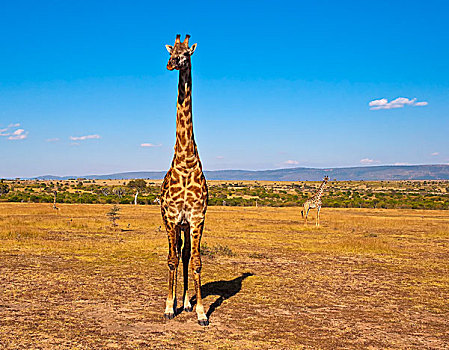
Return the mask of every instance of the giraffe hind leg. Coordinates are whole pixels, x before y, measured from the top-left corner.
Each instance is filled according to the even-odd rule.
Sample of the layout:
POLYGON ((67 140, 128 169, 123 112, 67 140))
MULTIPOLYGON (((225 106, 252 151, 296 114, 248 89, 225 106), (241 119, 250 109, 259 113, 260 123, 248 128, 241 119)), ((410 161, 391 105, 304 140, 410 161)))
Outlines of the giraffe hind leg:
POLYGON ((305 205, 304 208, 304 225, 307 225, 308 215, 310 210, 310 206, 309 205, 305 205))
POLYGON ((186 312, 191 312, 193 309, 190 302, 188 291, 188 281, 189 265, 191 254, 190 232, 190 228, 186 227, 184 230, 184 245, 182 251, 183 273, 184 286, 183 301, 183 307, 186 312))
POLYGON ((195 227, 191 227, 191 268, 193 275, 195 285, 196 299, 196 310, 197 314, 198 322, 201 326, 205 326, 209 325, 209 321, 205 312, 204 313, 204 308, 201 295, 201 270, 202 266, 200 252, 200 244, 204 223, 203 222, 195 227))

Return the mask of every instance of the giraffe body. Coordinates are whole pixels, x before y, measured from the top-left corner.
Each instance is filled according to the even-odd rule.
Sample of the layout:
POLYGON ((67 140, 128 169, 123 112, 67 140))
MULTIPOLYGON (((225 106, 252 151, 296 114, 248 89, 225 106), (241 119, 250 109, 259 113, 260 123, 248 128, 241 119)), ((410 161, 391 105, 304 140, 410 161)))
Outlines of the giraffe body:
POLYGON ((307 200, 303 205, 303 210, 301 210, 301 214, 304 219, 304 225, 307 225, 307 220, 310 209, 317 209, 316 223, 316 227, 320 225, 320 221, 319 217, 322 204, 321 197, 323 195, 324 189, 327 183, 329 178, 326 176, 323 180, 323 181, 318 190, 313 197, 307 200))
POLYGON ((176 313, 176 303, 177 273, 180 257, 182 257, 184 286, 183 305, 185 311, 193 311, 188 294, 188 272, 190 264, 195 284, 196 298, 196 310, 199 324, 205 326, 209 323, 203 307, 201 296, 201 270, 200 243, 204 226, 205 215, 207 207, 208 191, 193 133, 191 94, 192 87, 190 58, 196 47, 196 43, 189 48, 188 41, 188 35, 182 44, 178 34, 174 46, 166 46, 171 56, 167 66, 169 70, 178 69, 179 75, 176 128, 176 136, 175 153, 171 166, 163 181, 160 200, 162 217, 167 231, 169 246, 168 262, 169 272, 169 282, 165 313, 164 314, 167 319, 173 318, 176 313))

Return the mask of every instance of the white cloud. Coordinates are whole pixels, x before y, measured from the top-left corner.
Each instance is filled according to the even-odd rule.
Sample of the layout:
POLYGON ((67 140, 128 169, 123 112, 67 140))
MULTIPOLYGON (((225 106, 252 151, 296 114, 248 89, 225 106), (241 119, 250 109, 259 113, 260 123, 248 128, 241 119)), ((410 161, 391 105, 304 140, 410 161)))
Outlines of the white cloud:
POLYGON ((13 136, 8 137, 9 140, 22 140, 27 138, 28 134, 28 132, 21 135, 13 136))
POLYGON ((395 99, 388 102, 388 100, 384 98, 376 100, 369 102, 370 109, 372 110, 389 109, 402 108, 407 105, 412 106, 424 106, 428 105, 428 102, 424 101, 417 102, 417 98, 410 99, 402 97, 399 97, 395 99))
POLYGON ((100 135, 96 134, 92 135, 80 136, 70 136, 70 140, 75 141, 80 141, 90 139, 99 139, 101 138, 100 135))
POLYGON ((373 107, 380 106, 385 106, 388 102, 388 100, 386 99, 381 99, 377 100, 374 100, 370 102, 369 101, 369 106, 375 108, 373 107))
POLYGON ((360 163, 363 164, 367 165, 370 164, 375 164, 380 163, 380 161, 367 158, 364 158, 360 160, 360 163))
POLYGON ((397 162, 392 165, 394 165, 399 166, 410 165, 410 163, 404 162, 397 162))
POLYGON ((10 140, 19 140, 26 139, 28 134, 29 133, 24 131, 26 130, 22 129, 18 129, 12 133, 8 138, 10 140))
POLYGON ((413 105, 416 106, 424 106, 428 105, 428 102, 424 101, 420 101, 422 102, 417 102, 413 105))
POLYGON ((19 140, 26 139, 28 134, 28 132, 23 129, 18 129, 12 132, 11 128, 15 128, 20 126, 20 123, 13 123, 15 124, 10 124, 5 128, 0 129, 0 136, 6 137, 10 140, 19 140))
POLYGON ((439 152, 435 152, 431 153, 431 156, 438 156, 439 154, 439 152))
POLYGON ((147 143, 143 143, 139 146, 144 147, 160 147, 163 145, 161 144, 157 144, 147 143))
POLYGON ((61 140, 58 138, 49 138, 51 139, 46 139, 46 142, 57 142, 61 140))
POLYGON ((220 156, 216 156, 216 159, 224 159, 224 156, 218 155, 220 156))
POLYGON ((298 165, 299 163, 299 161, 293 160, 286 160, 288 161, 284 161, 283 164, 288 165, 298 165))

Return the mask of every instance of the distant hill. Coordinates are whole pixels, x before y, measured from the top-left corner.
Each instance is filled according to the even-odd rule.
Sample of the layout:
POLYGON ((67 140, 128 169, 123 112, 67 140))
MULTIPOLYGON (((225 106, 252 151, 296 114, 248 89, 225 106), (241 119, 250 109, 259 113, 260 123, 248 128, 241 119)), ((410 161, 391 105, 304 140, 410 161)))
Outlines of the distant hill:
POLYGON ((163 179, 167 171, 143 172, 130 172, 118 173, 103 175, 94 175, 72 176, 62 176, 62 177, 50 175, 45 175, 33 178, 39 180, 64 180, 82 178, 99 180, 114 179, 137 179, 141 178, 158 180, 156 179, 163 179))
MULTIPOLYGON (((449 165, 405 165, 403 166, 371 166, 339 168, 306 168, 302 167, 282 169, 254 171, 246 170, 229 170, 205 171, 205 175, 208 180, 240 180, 295 181, 318 181, 327 175, 331 180, 335 179, 340 181, 355 180, 365 180, 369 181, 384 180, 449 180, 449 165)), ((162 179, 166 172, 164 171, 157 171, 147 172, 143 171, 141 172, 128 172, 105 175, 67 176, 62 177, 47 175, 34 178, 41 180, 64 180, 72 178, 100 179, 134 179, 138 178, 153 179, 162 179)))

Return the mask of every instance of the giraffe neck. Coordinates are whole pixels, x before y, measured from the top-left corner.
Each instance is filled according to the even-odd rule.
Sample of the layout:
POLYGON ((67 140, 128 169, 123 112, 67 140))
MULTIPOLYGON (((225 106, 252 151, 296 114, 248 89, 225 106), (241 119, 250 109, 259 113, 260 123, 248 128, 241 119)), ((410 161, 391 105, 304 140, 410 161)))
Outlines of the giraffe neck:
POLYGON ((314 199, 320 199, 321 195, 322 196, 326 183, 327 182, 323 181, 314 197, 316 198, 314 199))
POLYGON ((194 139, 192 113, 192 107, 191 94, 192 90, 191 67, 179 71, 178 97, 177 104, 176 138, 175 153, 172 166, 186 170, 194 168, 197 164, 201 166, 198 155, 196 144, 194 139))

